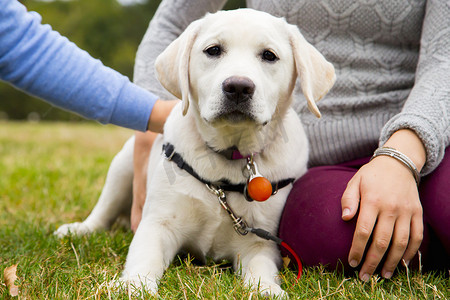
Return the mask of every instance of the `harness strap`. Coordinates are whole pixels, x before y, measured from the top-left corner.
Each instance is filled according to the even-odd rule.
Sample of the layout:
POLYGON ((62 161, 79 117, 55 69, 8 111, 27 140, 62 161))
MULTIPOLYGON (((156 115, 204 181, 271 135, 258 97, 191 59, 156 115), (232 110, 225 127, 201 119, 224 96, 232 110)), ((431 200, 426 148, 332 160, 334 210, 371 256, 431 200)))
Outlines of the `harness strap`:
MULTIPOLYGON (((239 184, 234 184, 230 183, 227 179, 223 179, 217 182, 212 182, 205 179, 198 175, 195 171, 190 165, 186 163, 180 154, 176 152, 174 147, 171 143, 167 143, 163 145, 163 152, 167 160, 174 162, 179 168, 184 170, 201 182, 208 185, 212 185, 216 187, 225 191, 238 192, 243 194, 246 185, 245 183, 239 184)), ((275 192, 282 188, 283 188, 290 184, 294 181, 294 178, 289 178, 273 183, 271 183, 273 192, 275 192)))

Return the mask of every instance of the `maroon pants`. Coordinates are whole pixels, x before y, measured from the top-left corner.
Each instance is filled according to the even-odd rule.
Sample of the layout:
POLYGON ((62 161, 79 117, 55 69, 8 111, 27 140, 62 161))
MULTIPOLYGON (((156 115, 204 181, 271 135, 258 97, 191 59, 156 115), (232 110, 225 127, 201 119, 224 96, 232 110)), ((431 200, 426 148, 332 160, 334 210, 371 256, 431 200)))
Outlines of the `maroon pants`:
MULTIPOLYGON (((292 247, 300 257, 305 266, 316 266, 321 264, 332 270, 337 269, 348 271, 352 270, 348 263, 348 256, 356 224, 356 215, 353 220, 346 222, 341 219, 341 198, 348 182, 363 164, 367 163, 370 158, 364 158, 337 165, 313 167, 302 177, 296 181, 287 201, 280 224, 279 233, 280 237, 292 247)), ((450 147, 448 147, 443 161, 435 171, 429 175, 422 178, 419 188, 420 199, 423 207, 424 223, 424 238, 420 250, 422 254, 421 262, 425 269, 450 268, 450 147)), ((412 267, 417 267, 419 261, 417 256, 411 263, 412 267)))

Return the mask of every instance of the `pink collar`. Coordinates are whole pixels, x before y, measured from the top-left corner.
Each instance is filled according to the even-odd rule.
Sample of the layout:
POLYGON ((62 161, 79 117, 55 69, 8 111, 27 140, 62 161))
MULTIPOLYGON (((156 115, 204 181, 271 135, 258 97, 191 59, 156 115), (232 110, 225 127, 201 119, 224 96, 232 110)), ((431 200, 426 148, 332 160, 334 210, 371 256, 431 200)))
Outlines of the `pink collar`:
POLYGON ((244 156, 243 156, 237 148, 237 147, 234 146, 227 149, 219 151, 217 151, 211 148, 214 151, 229 160, 233 160, 246 159, 250 157, 250 155, 244 156))
POLYGON ((250 157, 249 155, 244 157, 240 152, 239 150, 233 150, 231 156, 231 160, 233 160, 246 159, 250 157))

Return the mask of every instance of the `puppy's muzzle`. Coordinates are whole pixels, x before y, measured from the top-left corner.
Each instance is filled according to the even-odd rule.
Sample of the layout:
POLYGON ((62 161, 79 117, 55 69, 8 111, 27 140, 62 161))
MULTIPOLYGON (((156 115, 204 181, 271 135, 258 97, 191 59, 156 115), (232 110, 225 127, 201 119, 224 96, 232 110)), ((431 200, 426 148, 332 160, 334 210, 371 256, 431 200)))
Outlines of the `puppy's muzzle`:
POLYGON ((255 91, 255 85, 252 80, 246 77, 232 76, 223 81, 222 86, 222 90, 225 96, 226 100, 230 101, 237 105, 238 105, 251 99, 255 91))

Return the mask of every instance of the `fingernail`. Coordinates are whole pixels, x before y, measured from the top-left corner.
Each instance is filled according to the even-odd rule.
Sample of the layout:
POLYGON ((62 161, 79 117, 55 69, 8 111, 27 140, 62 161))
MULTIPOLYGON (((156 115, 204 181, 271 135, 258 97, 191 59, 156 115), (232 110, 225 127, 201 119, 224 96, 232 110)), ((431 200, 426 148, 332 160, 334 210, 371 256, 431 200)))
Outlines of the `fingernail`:
POLYGON ((354 268, 358 266, 358 262, 356 260, 352 260, 349 262, 350 266, 354 268))
POLYGON ((384 274, 384 278, 389 279, 392 277, 392 272, 385 272, 384 274))
POLYGON ((349 208, 346 208, 343 210, 342 217, 345 217, 351 214, 349 213, 351 212, 349 208))
POLYGON ((366 273, 361 276, 361 280, 365 282, 368 282, 370 278, 369 274, 366 273))

